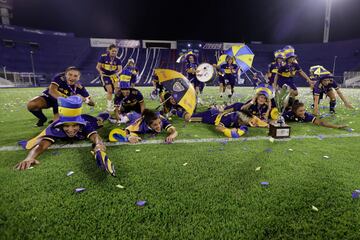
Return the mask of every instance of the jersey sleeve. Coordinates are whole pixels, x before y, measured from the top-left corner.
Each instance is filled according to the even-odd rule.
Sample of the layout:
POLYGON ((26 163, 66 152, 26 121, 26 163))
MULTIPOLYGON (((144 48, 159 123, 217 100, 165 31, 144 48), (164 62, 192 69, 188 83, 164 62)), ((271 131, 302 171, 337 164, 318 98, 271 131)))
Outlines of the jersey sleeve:
POLYGON ((89 95, 89 94, 87 90, 84 86, 80 85, 79 85, 76 91, 76 93, 80 95, 85 98, 90 96, 89 95))
POLYGON ((98 60, 98 63, 105 63, 104 58, 103 54, 102 56, 101 54, 98 60))
POLYGON ((160 115, 160 117, 162 124, 163 129, 167 130, 166 131, 170 128, 173 127, 171 123, 164 117, 160 115))
POLYGON ((314 122, 316 119, 317 118, 313 115, 307 112, 305 112, 305 115, 304 122, 314 122))

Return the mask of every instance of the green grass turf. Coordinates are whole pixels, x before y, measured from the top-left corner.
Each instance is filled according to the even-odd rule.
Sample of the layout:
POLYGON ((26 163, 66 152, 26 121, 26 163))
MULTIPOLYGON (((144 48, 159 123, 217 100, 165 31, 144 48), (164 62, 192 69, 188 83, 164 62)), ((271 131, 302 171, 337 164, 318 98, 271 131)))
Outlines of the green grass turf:
MULTIPOLYGON (((338 139, 304 139, 285 142, 253 141, 218 143, 202 143, 163 145, 141 145, 109 147, 107 151, 118 172, 118 178, 108 176, 97 168, 88 148, 50 150, 39 157, 41 164, 33 169, 22 172, 13 170, 14 165, 25 158, 26 151, 0 152, 0 197, 0 239, 211 239, 360 239, 360 201, 351 199, 351 191, 360 188, 359 138, 342 138, 338 139), (147 200, 146 207, 138 207, 134 204, 138 200, 147 200), (76 187, 86 187, 86 191, 77 195, 73 192, 76 187), (261 181, 268 181, 270 185, 267 189, 260 186, 261 181), (67 178, 66 172, 73 170, 75 174, 67 178), (125 189, 116 188, 117 183, 123 185, 125 189), (312 211, 312 206, 318 207, 319 211, 312 211), (256 167, 261 167, 261 171, 255 171, 256 167)), ((36 135, 41 130, 32 126, 36 120, 25 110, 26 101, 40 93, 42 89, 0 89, 0 131, 2 135, 0 146, 15 145, 17 141, 36 135)), ((174 118, 173 122, 179 131, 181 139, 223 136, 214 132, 211 126, 200 124, 184 124, 182 120, 174 118)), ((346 124, 359 131, 359 110, 347 110, 339 103, 336 116, 327 120, 346 124)), ((321 128, 307 124, 292 124, 292 135, 343 134, 347 131, 321 128)), ((89 88, 99 106, 93 113, 97 113, 105 106, 104 95, 101 88, 89 88)), ((216 88, 206 88, 205 95, 207 102, 218 101, 216 88)), ((358 108, 360 90, 345 90, 354 105, 358 108)), ((242 100, 248 99, 253 90, 239 87, 237 91, 242 100)), ((266 129, 250 129, 249 136, 266 136, 266 129)), ((112 126, 108 124, 100 132, 105 139, 112 126)), ((309 103, 308 90, 302 88, 301 95, 309 103)), ((155 108, 157 103, 147 99, 147 107, 155 108)), ((142 89, 147 98, 151 88, 142 89)), ((87 113, 91 110, 86 106, 83 111, 87 113)), ((50 119, 52 111, 46 111, 50 119)), ((164 134, 156 138, 164 138, 164 134)))

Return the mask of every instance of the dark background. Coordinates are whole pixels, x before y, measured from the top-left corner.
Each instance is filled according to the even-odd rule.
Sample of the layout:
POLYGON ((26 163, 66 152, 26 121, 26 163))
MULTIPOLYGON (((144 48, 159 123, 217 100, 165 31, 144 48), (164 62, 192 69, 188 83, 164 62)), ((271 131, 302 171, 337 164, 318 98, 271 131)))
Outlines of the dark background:
MULTIPOLYGON (((133 0, 129 1, 113 0, 14 0, 14 6, 12 24, 20 26, 75 33, 79 37, 95 37, 137 39, 182 40, 227 41, 233 42, 246 41, 261 41, 265 43, 299 43, 322 42, 326 0, 258 0, 244 1, 224 0, 215 2, 207 1, 169 1, 133 0)), ((346 40, 360 37, 360 0, 333 0, 331 16, 330 41, 346 40)))

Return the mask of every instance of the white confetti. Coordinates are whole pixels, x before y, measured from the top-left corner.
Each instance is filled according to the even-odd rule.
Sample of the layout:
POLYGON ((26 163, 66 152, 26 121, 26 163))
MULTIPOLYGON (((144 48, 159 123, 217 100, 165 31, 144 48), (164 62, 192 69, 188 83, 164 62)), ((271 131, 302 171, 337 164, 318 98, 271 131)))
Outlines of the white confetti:
POLYGON ((270 137, 269 140, 272 144, 275 140, 274 138, 270 137))
POLYGON ((327 155, 323 156, 324 158, 329 159, 329 156, 325 156, 327 155))
POLYGON ((139 152, 140 152, 140 149, 137 149, 134 151, 139 152))
POLYGON ((32 167, 27 168, 29 169, 33 169, 35 167, 30 166, 32 167))
POLYGON ((312 205, 312 210, 317 211, 319 211, 317 207, 313 206, 312 205))
POLYGON ((256 171, 260 171, 261 169, 261 167, 258 167, 254 170, 256 171))
POLYGON ((123 189, 125 188, 125 187, 119 184, 115 186, 118 188, 123 189))
POLYGON ((67 174, 67 176, 70 176, 74 174, 74 172, 73 171, 69 171, 67 174))
POLYGON ((182 165, 185 166, 188 164, 188 163, 187 162, 182 165))
POLYGON ((287 150, 293 152, 294 150, 290 148, 287 150))

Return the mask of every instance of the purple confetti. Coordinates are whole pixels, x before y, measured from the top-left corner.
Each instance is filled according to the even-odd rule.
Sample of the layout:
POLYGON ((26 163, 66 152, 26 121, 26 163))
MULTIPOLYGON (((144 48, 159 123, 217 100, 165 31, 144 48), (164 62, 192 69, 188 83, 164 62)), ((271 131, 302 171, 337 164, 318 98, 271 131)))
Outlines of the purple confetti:
POLYGON ((352 198, 355 199, 356 199, 360 198, 360 190, 356 190, 352 192, 352 198))
POLYGON ((318 135, 319 140, 323 140, 324 139, 324 135, 318 135))
POLYGON ((261 182, 260 184, 265 187, 269 186, 269 182, 261 182))
POLYGON ((85 188, 76 188, 75 191, 76 193, 80 193, 86 190, 85 188))
POLYGON ((142 206, 141 207, 146 205, 147 201, 143 200, 140 200, 136 202, 137 207, 138 206, 142 206))
POLYGON ((226 140, 222 141, 219 143, 224 145, 228 143, 228 141, 226 140))

